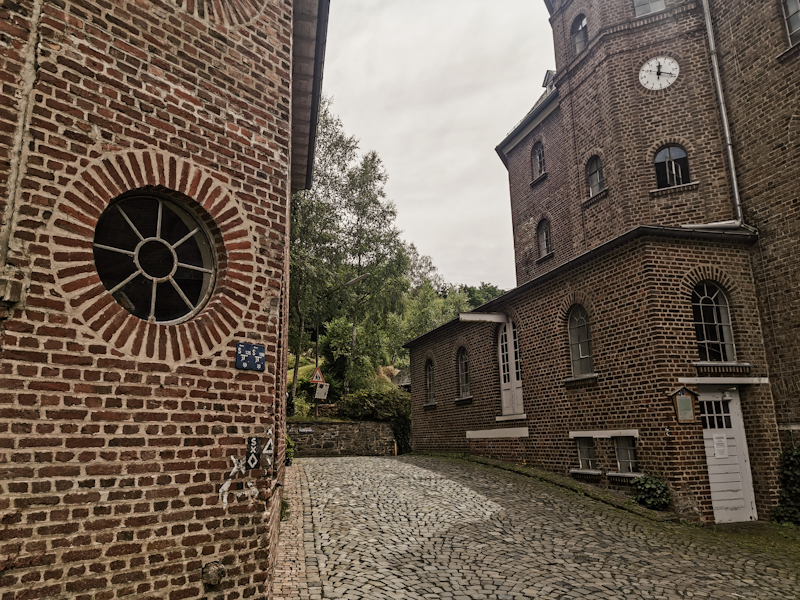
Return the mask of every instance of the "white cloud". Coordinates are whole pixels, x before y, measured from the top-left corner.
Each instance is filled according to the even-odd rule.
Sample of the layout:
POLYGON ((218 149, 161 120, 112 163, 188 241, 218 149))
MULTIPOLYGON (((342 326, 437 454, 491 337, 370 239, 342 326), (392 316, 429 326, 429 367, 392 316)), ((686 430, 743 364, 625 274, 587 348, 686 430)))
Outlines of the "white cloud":
POLYGON ((346 131, 360 139, 362 150, 375 149, 382 158, 389 174, 388 194, 398 207, 398 223, 408 241, 414 242, 421 253, 430 255, 444 278, 453 283, 479 284, 482 280, 508 289, 515 285, 507 172, 493 149, 540 97, 545 70, 553 68, 552 36, 543 0, 332 0, 323 87, 323 92, 334 97, 333 111, 341 117, 346 131))

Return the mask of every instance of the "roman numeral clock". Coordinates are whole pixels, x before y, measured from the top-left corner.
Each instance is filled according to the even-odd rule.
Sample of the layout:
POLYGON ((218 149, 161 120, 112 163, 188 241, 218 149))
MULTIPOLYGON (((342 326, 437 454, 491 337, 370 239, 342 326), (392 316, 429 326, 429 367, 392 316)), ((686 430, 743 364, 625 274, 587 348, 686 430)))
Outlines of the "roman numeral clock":
POLYGON ((658 56, 647 61, 640 69, 639 78, 640 83, 647 89, 656 91, 664 89, 672 84, 678 77, 680 69, 677 61, 673 58, 666 56, 658 56))

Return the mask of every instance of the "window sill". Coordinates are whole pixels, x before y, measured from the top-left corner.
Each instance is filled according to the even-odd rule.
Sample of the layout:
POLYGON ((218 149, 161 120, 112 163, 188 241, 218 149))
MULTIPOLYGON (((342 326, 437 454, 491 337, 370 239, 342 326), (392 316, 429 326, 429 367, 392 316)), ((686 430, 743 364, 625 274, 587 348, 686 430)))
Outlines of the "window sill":
POLYGON ((750 375, 751 367, 750 363, 701 361, 693 363, 697 371, 699 376, 708 375, 728 375, 732 374, 743 375, 750 375))
POLYGON ((657 197, 680 193, 695 190, 699 188, 700 182, 696 181, 686 184, 656 189, 649 192, 650 196, 657 197))
POLYGON ((596 194, 590 197, 582 202, 582 206, 585 208, 594 204, 604 198, 608 196, 609 188, 606 187, 602 190, 596 194))
POLYGON ((797 43, 792 46, 780 54, 776 57, 778 61, 782 62, 796 56, 800 53, 800 43, 797 43))
POLYGON ((427 411, 428 410, 432 410, 436 408, 437 407, 437 403, 435 402, 431 403, 428 403, 423 405, 423 409, 427 411))
POLYGON ((587 469, 571 469, 569 473, 573 475, 594 476, 599 476, 603 475, 601 470, 587 469))
POLYGON ((473 396, 467 396, 459 398, 458 398, 453 402, 457 405, 462 405, 471 404, 473 400, 473 396))
POLYGON ((536 260, 536 264, 542 263, 551 258, 554 256, 554 253, 551 249, 551 251, 544 255, 540 257, 536 260))
POLYGON ((598 379, 598 374, 595 372, 577 376, 569 377, 563 380, 564 385, 568 388, 586 387, 591 385, 595 385, 598 379))
POLYGON ((496 422, 500 422, 518 420, 523 420, 527 419, 527 415, 524 413, 520 414, 496 416, 496 422))
POLYGON ((611 478, 618 478, 623 479, 630 480, 641 477, 645 474, 638 472, 630 473, 610 472, 605 475, 611 478))
POLYGON ((530 184, 531 187, 533 187, 541 182, 547 178, 547 172, 544 172, 538 177, 533 180, 530 184))

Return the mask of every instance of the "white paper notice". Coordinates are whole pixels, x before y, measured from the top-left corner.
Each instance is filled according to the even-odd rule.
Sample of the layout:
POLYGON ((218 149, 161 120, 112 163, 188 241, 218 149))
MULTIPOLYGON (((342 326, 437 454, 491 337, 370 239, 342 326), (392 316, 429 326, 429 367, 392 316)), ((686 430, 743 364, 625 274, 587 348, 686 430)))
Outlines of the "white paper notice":
POLYGON ((719 459, 724 458, 728 458, 729 454, 726 436, 723 432, 723 434, 714 434, 713 437, 715 458, 719 459))

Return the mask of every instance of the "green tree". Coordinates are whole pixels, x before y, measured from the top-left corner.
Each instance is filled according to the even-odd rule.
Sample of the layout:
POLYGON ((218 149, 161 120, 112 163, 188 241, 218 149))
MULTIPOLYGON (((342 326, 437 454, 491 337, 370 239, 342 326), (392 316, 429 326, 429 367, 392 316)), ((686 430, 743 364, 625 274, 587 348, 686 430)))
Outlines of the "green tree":
POLYGON ((470 310, 474 309, 496 298, 506 292, 494 285, 481 282, 480 286, 476 287, 467 285, 461 285, 457 288, 467 296, 470 310))

